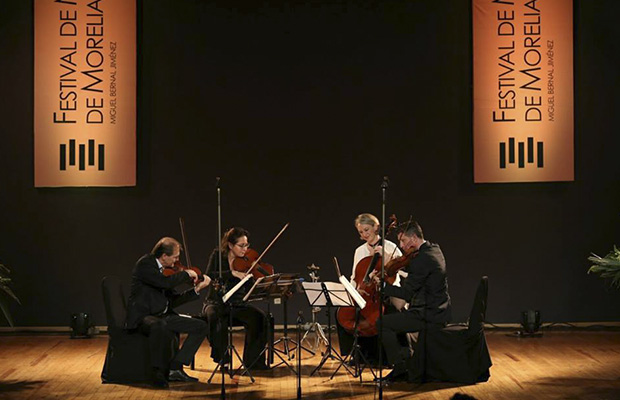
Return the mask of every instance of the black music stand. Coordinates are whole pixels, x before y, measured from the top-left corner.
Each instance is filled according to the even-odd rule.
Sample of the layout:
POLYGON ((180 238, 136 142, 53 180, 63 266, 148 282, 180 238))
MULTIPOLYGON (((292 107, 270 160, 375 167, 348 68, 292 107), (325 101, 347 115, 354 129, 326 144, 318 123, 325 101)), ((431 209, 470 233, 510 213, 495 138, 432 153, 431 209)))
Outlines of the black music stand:
MULTIPOLYGON (((328 359, 336 359, 342 362, 344 360, 337 350, 333 348, 331 338, 331 307, 354 306, 353 302, 342 284, 333 282, 303 282, 302 285, 309 303, 311 307, 327 307, 328 323, 328 343, 322 359, 316 368, 311 372, 310 376, 319 371, 328 359)), ((350 368, 345 365, 345 368, 350 368)))
POLYGON ((272 297, 281 299, 283 305, 284 317, 284 327, 283 336, 272 344, 274 352, 282 361, 273 367, 276 367, 284 363, 294 372, 296 373, 294 369, 280 354, 286 355, 289 361, 292 359, 291 353, 299 346, 313 355, 316 354, 311 350, 306 348, 288 336, 288 329, 287 302, 291 294, 302 290, 299 273, 281 273, 276 285, 275 291, 272 295, 272 297), (275 347, 282 342, 282 349, 275 347), (290 344, 293 344, 292 348, 290 344))
POLYGON ((360 311, 366 306, 365 301, 357 291, 345 277, 341 275, 340 280, 355 307, 356 315, 354 329, 354 339, 351 351, 340 363, 329 379, 333 379, 339 369, 343 366, 355 378, 359 377, 361 383, 362 379, 362 373, 364 368, 360 366, 360 359, 363 360, 363 364, 368 367, 374 378, 376 378, 376 375, 370 364, 361 350, 358 339, 359 339, 358 323, 359 321, 360 311), (353 359, 354 365, 353 371, 350 370, 347 365, 351 359, 353 359))

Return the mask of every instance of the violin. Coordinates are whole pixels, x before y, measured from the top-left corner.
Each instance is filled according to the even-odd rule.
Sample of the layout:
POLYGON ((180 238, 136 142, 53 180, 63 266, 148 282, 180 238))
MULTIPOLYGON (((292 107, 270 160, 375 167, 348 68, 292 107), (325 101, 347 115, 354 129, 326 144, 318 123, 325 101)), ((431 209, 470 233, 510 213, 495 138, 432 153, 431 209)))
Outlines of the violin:
MULTIPOLYGON (((244 257, 236 257, 231 266, 233 270, 244 273, 247 273, 254 264, 259 258, 259 253, 249 247, 246 252, 244 257)), ((267 263, 259 261, 256 264, 253 269, 252 267, 251 273, 255 279, 266 276, 272 275, 274 274, 274 270, 273 266, 267 263)))
POLYGON ((164 268, 162 273, 166 276, 169 276, 187 270, 192 270, 196 273, 198 277, 198 281, 196 283, 201 281, 205 279, 200 269, 196 267, 189 266, 189 267, 184 265, 179 261, 177 261, 173 266, 164 268))

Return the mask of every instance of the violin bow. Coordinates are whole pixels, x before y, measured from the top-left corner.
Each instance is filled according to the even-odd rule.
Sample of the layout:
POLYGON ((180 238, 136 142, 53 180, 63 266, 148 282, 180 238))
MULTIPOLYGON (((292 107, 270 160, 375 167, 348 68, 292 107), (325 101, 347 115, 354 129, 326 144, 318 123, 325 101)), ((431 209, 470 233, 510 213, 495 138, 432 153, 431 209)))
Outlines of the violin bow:
MULTIPOLYGON (((404 231, 405 232, 407 231, 412 221, 412 215, 410 215, 409 218, 406 223, 404 231)), ((395 248, 394 253, 396 250, 395 248)))
POLYGON ((286 223, 279 233, 277 234, 271 242, 259 256, 253 263, 246 273, 246 275, 251 273, 252 269, 258 264, 261 259, 267 252, 276 241, 288 227, 290 223, 286 223))
POLYGON ((184 226, 184 221, 182 217, 179 217, 179 221, 182 237, 183 242, 183 246, 185 250, 185 252, 187 267, 191 267, 192 265, 190 259, 189 250, 186 242, 186 238, 184 226))

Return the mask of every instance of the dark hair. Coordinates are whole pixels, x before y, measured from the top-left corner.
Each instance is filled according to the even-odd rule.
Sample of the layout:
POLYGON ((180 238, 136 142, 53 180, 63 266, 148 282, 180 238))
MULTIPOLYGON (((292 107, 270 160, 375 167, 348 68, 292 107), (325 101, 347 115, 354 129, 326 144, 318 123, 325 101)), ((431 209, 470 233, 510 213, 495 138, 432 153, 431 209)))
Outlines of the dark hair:
POLYGON ((410 237, 414 235, 421 239, 424 239, 423 232, 421 227, 418 223, 417 221, 412 221, 407 223, 406 223, 402 226, 399 228, 398 232, 401 233, 406 236, 410 237))
POLYGON ((221 246, 221 250, 223 254, 228 254, 229 249, 228 244, 229 243, 233 245, 237 244, 237 240, 241 237, 245 236, 249 238, 249 233, 246 229, 239 227, 234 227, 226 231, 222 238, 220 246, 221 246))
POLYGON ((175 239, 170 237, 162 237, 156 244, 151 251, 151 255, 155 256, 155 258, 160 258, 164 254, 170 256, 174 253, 176 249, 182 250, 181 244, 175 239))

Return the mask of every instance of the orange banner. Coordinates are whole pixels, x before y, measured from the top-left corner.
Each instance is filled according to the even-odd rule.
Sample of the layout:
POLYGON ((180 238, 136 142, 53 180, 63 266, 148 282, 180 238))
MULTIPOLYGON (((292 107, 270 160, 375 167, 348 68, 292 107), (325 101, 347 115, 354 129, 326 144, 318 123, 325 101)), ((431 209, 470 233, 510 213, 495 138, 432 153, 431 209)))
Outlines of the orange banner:
POLYGON ((35 0, 34 91, 34 125, 35 187, 88 186, 136 186, 136 0, 35 0))
POLYGON ((574 181, 573 56, 573 0, 532 0, 528 1, 484 0, 473 0, 474 140, 474 179, 475 183, 515 182, 574 181))

